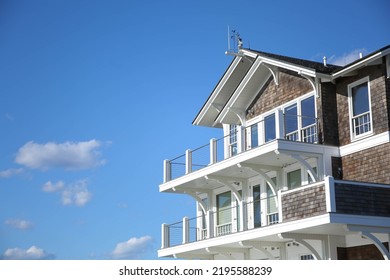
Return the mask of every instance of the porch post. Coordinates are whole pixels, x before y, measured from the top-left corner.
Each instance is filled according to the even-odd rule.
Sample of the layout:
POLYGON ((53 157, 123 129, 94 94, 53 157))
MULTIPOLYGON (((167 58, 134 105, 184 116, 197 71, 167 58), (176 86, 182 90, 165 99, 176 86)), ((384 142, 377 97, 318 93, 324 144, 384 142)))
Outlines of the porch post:
POLYGON ((207 238, 212 238, 214 235, 213 228, 214 230, 213 213, 213 212, 209 210, 207 210, 206 215, 206 222, 207 234, 207 238))
POLYGON ((167 248, 170 246, 169 241, 169 225, 164 223, 162 225, 162 249, 167 248))
POLYGON ((336 212, 336 204, 335 191, 334 178, 331 176, 326 176, 325 179, 325 187, 326 205, 326 209, 328 213, 332 212, 336 212))
POLYGON ((217 161, 217 140, 215 138, 211 138, 213 139, 210 139, 210 165, 215 164, 217 161))
POLYGON ((282 208, 282 191, 280 190, 279 189, 277 194, 278 204, 278 222, 281 223, 282 223, 283 219, 282 208))
POLYGON ((188 149, 188 151, 187 149, 185 155, 186 167, 186 174, 188 174, 192 172, 192 151, 188 149))
POLYGON ((163 177, 163 182, 165 183, 171 180, 171 162, 168 160, 164 160, 163 165, 164 165, 163 168, 164 172, 163 177))
POLYGON ((276 112, 275 116, 276 128, 276 139, 283 139, 285 138, 284 127, 284 120, 283 111, 280 109, 279 108, 276 112))
POLYGON ((189 219, 188 217, 184 217, 183 220, 183 240, 182 244, 190 243, 189 242, 189 238, 190 234, 189 229, 189 219))

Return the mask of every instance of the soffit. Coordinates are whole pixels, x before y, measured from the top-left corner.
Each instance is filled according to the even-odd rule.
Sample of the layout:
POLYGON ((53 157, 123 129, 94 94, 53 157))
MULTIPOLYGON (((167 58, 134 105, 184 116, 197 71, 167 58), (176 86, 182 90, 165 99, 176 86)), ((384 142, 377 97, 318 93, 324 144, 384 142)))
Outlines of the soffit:
MULTIPOLYGON (((194 125, 213 127, 214 125, 214 121, 217 117, 224 106, 231 97, 233 93, 240 83, 252 65, 253 61, 252 58, 236 56, 222 77, 206 102, 198 114, 193 122, 194 125)), ((221 127, 220 123, 219 125, 216 127, 221 127)))

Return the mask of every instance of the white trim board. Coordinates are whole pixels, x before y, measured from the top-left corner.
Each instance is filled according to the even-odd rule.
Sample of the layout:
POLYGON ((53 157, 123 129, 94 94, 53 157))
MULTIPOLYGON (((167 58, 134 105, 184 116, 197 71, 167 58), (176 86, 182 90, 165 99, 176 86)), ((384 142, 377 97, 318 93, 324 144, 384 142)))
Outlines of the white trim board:
POLYGON ((383 133, 372 136, 365 138, 360 139, 359 141, 355 141, 347 145, 342 146, 339 148, 340 154, 341 157, 349 155, 357 152, 390 142, 390 132, 388 131, 383 133))

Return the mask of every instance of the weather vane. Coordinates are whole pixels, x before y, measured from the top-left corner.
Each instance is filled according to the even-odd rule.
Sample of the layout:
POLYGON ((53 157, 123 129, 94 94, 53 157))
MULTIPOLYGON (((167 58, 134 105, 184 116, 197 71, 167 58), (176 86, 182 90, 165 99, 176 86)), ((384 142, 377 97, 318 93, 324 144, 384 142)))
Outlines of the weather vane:
POLYGON ((243 43, 242 38, 241 38, 239 33, 234 29, 233 28, 230 32, 230 29, 228 25, 228 49, 226 52, 226 54, 230 54, 237 55, 241 49, 243 45, 243 43))

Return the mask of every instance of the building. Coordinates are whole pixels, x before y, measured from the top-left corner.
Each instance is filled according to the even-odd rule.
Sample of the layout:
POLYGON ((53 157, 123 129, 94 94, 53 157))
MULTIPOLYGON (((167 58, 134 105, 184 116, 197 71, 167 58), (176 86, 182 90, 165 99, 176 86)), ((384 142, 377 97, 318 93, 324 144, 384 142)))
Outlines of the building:
POLYGON ((390 259, 389 247, 390 231, 390 45, 361 58, 343 67, 321 63, 243 48, 241 44, 233 56, 233 60, 193 121, 193 125, 220 128, 224 135, 219 139, 212 139, 205 145, 193 150, 188 150, 176 159, 164 161, 164 179, 159 188, 160 192, 185 194, 194 197, 197 207, 193 215, 175 223, 162 225, 162 246, 158 253, 159 257, 171 257, 192 259, 390 259))

